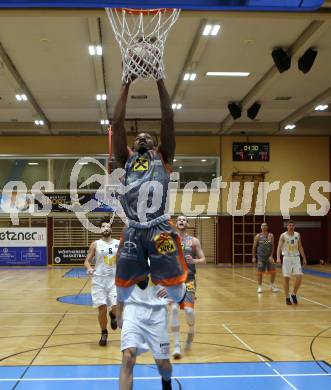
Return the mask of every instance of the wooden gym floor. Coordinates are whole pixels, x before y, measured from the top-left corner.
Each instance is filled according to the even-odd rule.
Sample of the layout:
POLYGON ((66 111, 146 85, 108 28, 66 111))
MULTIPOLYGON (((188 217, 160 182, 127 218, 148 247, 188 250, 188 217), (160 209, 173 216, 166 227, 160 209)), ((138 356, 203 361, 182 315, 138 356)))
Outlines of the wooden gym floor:
MULTIPOLYGON (((324 361, 331 364, 331 266, 308 267, 301 286, 298 306, 285 306, 282 289, 279 293, 271 293, 266 284, 264 294, 256 294, 255 270, 249 267, 227 268, 207 266, 198 270, 198 289, 196 305, 196 335, 192 350, 183 357, 180 363, 195 363, 292 361, 324 361)), ((56 298, 90 292, 90 282, 86 277, 74 278, 64 277, 68 270, 64 268, 27 269, 23 268, 11 269, 0 269, 0 321, 1 325, 0 344, 0 366, 81 365, 99 365, 120 364, 121 355, 119 348, 120 331, 110 332, 108 347, 98 347, 99 331, 96 313, 93 307, 61 303, 56 298)), ((138 362, 148 364, 153 361, 149 353, 138 358, 138 362)), ((181 339, 185 340, 186 324, 182 320, 181 339)), ((282 279, 279 270, 276 281, 281 289, 282 279)), ((327 388, 331 389, 331 376, 328 383, 327 388)), ((263 281, 268 282, 268 274, 263 281)))

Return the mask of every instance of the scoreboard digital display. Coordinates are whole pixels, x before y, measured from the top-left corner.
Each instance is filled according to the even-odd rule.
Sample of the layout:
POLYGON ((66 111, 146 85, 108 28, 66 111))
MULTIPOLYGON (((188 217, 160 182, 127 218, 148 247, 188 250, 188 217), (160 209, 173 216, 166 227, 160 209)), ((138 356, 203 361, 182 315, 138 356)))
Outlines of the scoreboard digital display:
POLYGON ((233 161, 269 161, 270 155, 270 150, 269 143, 233 143, 232 146, 233 161))

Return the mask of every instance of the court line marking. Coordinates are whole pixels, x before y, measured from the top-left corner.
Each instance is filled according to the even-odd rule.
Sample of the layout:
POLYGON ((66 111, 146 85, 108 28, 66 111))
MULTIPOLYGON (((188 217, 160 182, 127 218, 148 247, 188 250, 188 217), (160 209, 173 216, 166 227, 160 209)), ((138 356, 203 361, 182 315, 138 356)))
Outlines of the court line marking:
MULTIPOLYGON (((255 313, 276 312, 289 312, 289 310, 287 309, 263 309, 258 310, 195 310, 195 313, 199 312, 202 313, 255 313)), ((312 309, 314 310, 308 309, 297 309, 296 312, 326 312, 329 310, 321 309, 312 309)), ((303 298, 302 296, 299 297, 303 298)))
MULTIPOLYGON (((253 320, 248 322, 227 322, 228 325, 233 325, 237 326, 241 325, 250 326, 256 326, 256 324, 265 325, 280 324, 284 324, 296 326, 298 324, 320 325, 322 325, 326 324, 326 325, 330 324, 330 321, 311 322, 309 321, 304 322, 299 322, 295 321, 295 322, 289 324, 289 322, 287 321, 278 321, 264 322, 256 320, 255 319, 255 323, 253 320)), ((208 324, 204 324, 204 326, 222 326, 222 324, 218 323, 214 323, 208 322, 208 324)))
POLYGON ((11 280, 14 279, 13 275, 9 275, 11 276, 7 276, 3 278, 0 278, 1 283, 2 282, 7 280, 11 280))
MULTIPOLYGON (((322 303, 316 301, 310 300, 301 295, 298 295, 300 298, 311 302, 312 303, 322 306, 328 309, 331 309, 331 307, 322 303)), ((237 275, 239 277, 253 282, 256 283, 256 280, 255 280, 251 278, 245 277, 236 272, 235 271, 235 275, 237 275)), ((269 286, 268 284, 264 283, 262 285, 269 286)))
POLYGON ((304 296, 299 295, 300 298, 302 299, 310 302, 313 303, 320 305, 321 305, 330 309, 331 309, 331 307, 327 305, 322 304, 314 300, 309 299, 304 297, 304 296))
MULTIPOLYGON (((327 373, 299 373, 283 374, 279 374, 277 370, 274 370, 276 374, 251 374, 221 375, 217 375, 177 376, 172 376, 172 379, 206 379, 239 378, 279 378, 280 376, 284 379, 283 377, 321 377, 325 376, 329 377, 331 375, 327 373)), ((66 377, 50 378, 47 377, 43 378, 1 378, 0 382, 18 381, 16 380, 25 381, 78 381, 95 381, 99 380, 110 381, 117 381, 120 379, 117 377, 79 377, 75 378, 71 377, 66 377)), ((159 376, 149 377, 134 377, 134 380, 160 380, 159 376)), ((292 388, 296 389, 295 387, 292 388)))
POLYGON ((251 351, 255 353, 256 353, 257 357, 263 362, 277 374, 277 376, 284 380, 293 390, 299 390, 281 374, 276 369, 272 368, 270 363, 265 360, 267 359, 265 359, 254 351, 254 349, 245 342, 238 336, 227 326, 224 324, 222 324, 224 328, 242 344, 251 351))

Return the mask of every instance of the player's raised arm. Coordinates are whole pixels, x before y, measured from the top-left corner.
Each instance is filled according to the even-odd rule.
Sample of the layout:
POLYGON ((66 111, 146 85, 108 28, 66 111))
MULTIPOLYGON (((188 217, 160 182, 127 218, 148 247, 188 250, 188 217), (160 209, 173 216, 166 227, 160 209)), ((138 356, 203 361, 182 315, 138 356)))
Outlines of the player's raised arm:
POLYGON ((125 128, 124 124, 125 120, 127 100, 129 91, 130 83, 123 83, 121 91, 120 96, 117 102, 113 113, 112 126, 112 136, 115 156, 121 167, 124 167, 129 155, 129 150, 127 144, 127 137, 125 128))
POLYGON ((163 80, 161 78, 157 83, 160 98, 161 112, 162 117, 161 120, 161 126, 160 137, 161 141, 159 149, 165 162, 172 164, 175 152, 176 145, 175 136, 175 132, 173 115, 173 111, 171 105, 171 100, 166 88, 163 80))

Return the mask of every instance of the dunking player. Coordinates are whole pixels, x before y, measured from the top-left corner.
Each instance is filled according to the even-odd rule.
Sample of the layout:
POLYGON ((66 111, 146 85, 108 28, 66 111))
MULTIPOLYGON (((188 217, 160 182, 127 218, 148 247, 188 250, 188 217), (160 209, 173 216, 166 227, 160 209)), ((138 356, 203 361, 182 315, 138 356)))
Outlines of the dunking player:
POLYGON ((89 249, 84 265, 88 274, 92 276, 91 296, 92 294, 93 307, 98 307, 98 318, 101 331, 101 337, 99 343, 100 346, 105 346, 107 343, 108 332, 107 327, 107 306, 111 309, 109 313, 111 322, 111 327, 114 331, 117 327, 116 316, 116 292, 115 279, 116 257, 119 244, 119 240, 113 239, 111 236, 111 227, 109 219, 103 219, 99 224, 102 238, 92 243, 89 249), (95 260, 95 268, 92 267, 90 263, 94 258, 95 260))
POLYGON ((302 245, 300 233, 294 231, 295 225, 293 221, 289 220, 287 224, 287 232, 282 233, 279 240, 277 251, 277 262, 281 263, 281 251, 283 256, 283 263, 282 268, 284 280, 284 290, 286 298, 286 305, 298 304, 296 292, 298 291, 302 281, 302 268, 300 258, 300 253, 303 259, 303 264, 307 264, 305 253, 302 245), (289 283, 291 275, 295 275, 295 282, 292 295, 289 292, 289 283))
POLYGON ((274 285, 276 274, 276 265, 273 257, 274 245, 274 238, 273 234, 269 232, 267 223, 261 223, 261 233, 257 234, 254 239, 253 247, 252 252, 252 262, 256 263, 257 260, 257 266, 258 284, 257 293, 263 293, 262 283, 263 273, 268 272, 270 273, 270 287, 271 291, 275 293, 280 290, 274 285))
POLYGON ((199 240, 195 237, 191 236, 187 233, 188 221, 185 215, 178 216, 176 225, 181 238, 185 260, 188 266, 188 274, 186 282, 187 292, 184 300, 179 306, 176 302, 172 304, 172 330, 174 337, 174 347, 173 356, 176 360, 181 358, 181 353, 179 337, 180 332, 179 313, 179 307, 184 310, 187 323, 189 328, 184 348, 186 350, 190 350, 192 342, 194 338, 194 331, 195 319, 194 306, 196 286, 196 264, 201 263, 205 263, 205 256, 199 240))
POLYGON ((186 289, 183 283, 186 279, 187 269, 183 255, 177 230, 169 223, 169 216, 165 214, 169 179, 169 164, 172 163, 175 151, 175 136, 173 116, 170 99, 163 80, 158 80, 157 85, 160 99, 162 116, 160 138, 161 142, 159 146, 155 148, 151 135, 145 132, 138 134, 135 140, 133 151, 127 145, 127 139, 124 124, 130 82, 123 84, 119 99, 116 104, 112 124, 112 130, 115 156, 121 167, 125 168, 125 173, 122 183, 127 190, 121 197, 121 204, 128 220, 128 225, 125 229, 122 236, 117 260, 116 281, 118 300, 122 304, 130 295, 136 283, 143 288, 149 272, 154 284, 160 284, 166 287, 169 297, 177 303, 184 298, 186 289), (146 264, 149 257, 150 267, 146 264))
POLYGON ((119 327, 122 327, 121 337, 122 363, 120 378, 120 390, 132 390, 133 386, 133 369, 138 355, 149 350, 152 352, 156 364, 162 379, 162 390, 172 390, 171 382, 172 366, 169 359, 169 344, 167 307, 168 302, 165 289, 159 286, 154 286, 151 284, 145 290, 135 287, 131 295, 125 304, 123 316, 119 310, 118 321, 119 327))

